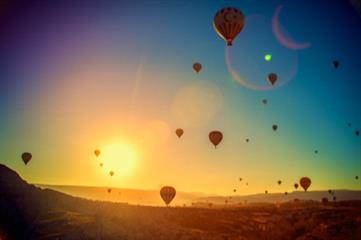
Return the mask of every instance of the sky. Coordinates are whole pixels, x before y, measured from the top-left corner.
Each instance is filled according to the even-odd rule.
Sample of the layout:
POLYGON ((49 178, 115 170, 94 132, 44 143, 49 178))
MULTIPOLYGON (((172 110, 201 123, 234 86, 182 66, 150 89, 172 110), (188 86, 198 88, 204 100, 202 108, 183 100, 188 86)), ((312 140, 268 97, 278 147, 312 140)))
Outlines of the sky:
POLYGON ((352 1, 340 0, 331 1, 311 0, 297 1, 249 0, 197 1, 185 0, 131 1, 118 1, 1 1, 0 9, 0 162, 16 170, 23 178, 32 183, 120 187, 124 188, 157 189, 165 185, 170 185, 181 191, 228 195, 237 189, 237 194, 292 191, 294 185, 303 175, 312 179, 310 190, 331 189, 361 189, 361 181, 354 178, 361 175, 361 137, 354 132, 361 129, 361 60, 361 14, 352 1), (239 9, 245 16, 244 28, 229 48, 213 29, 213 17, 219 9, 229 6, 239 9), (216 129, 223 133, 223 140, 216 148, 209 142, 208 133, 216 129), (274 87, 265 80, 270 72, 276 73, 279 79, 274 87), (22 152, 32 152, 33 158, 26 166, 21 159, 22 152), (203 65, 198 75, 191 68, 196 61, 203 65), (179 127, 185 131, 180 139, 174 132, 179 127), (336 70, 331 63, 336 59, 340 64, 336 70), (98 158, 93 154, 96 148, 102 152, 98 158), (271 61, 264 61, 265 54, 271 54, 271 61), (277 131, 272 130, 273 123, 278 125, 277 131), (262 99, 267 99, 267 105, 262 104, 262 99), (114 176, 109 176, 109 171, 114 171, 114 176), (282 186, 276 183, 282 179, 282 186))

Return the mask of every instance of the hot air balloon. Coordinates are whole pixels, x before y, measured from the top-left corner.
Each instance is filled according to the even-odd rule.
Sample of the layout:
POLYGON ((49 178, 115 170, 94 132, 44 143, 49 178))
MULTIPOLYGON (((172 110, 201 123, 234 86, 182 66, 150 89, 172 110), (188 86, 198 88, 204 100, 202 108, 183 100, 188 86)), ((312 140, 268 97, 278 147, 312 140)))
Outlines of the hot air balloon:
POLYGON ((183 129, 179 128, 177 128, 175 132, 178 137, 180 138, 183 134, 184 133, 183 129))
POLYGON ((215 147, 216 148, 218 144, 222 141, 223 137, 223 134, 219 131, 213 131, 209 133, 209 139, 215 147))
POLYGON ((336 201, 336 196, 334 196, 333 199, 333 201, 336 201))
POLYGON ((193 68, 196 73, 199 73, 202 68, 202 65, 199 63, 197 62, 193 64, 193 68))
POLYGON ((296 182, 294 185, 295 190, 296 189, 297 190, 299 186, 296 182))
POLYGON ((357 176, 355 176, 355 179, 358 180, 360 178, 357 176))
POLYGON ((248 182, 247 181, 246 186, 248 186, 248 182))
POLYGON ((112 189, 109 188, 107 191, 109 192, 107 193, 111 193, 112 189))
POLYGON ((99 156, 101 153, 102 152, 98 149, 97 149, 93 151, 95 152, 94 153, 96 157, 100 157, 99 156))
POLYGON ((234 189, 233 191, 235 194, 236 190, 236 189, 234 189))
POLYGON ((267 99, 263 99, 262 101, 263 105, 267 105, 268 101, 267 99))
POLYGON ((32 158, 32 154, 28 152, 23 152, 25 153, 22 153, 21 157, 23 161, 25 164, 26 166, 28 163, 32 158))
POLYGON ((278 127, 279 126, 275 124, 273 125, 272 126, 273 131, 277 131, 278 127))
POLYGON ((249 142, 249 138, 246 138, 246 142, 249 142))
POLYGON ((167 206, 168 206, 175 196, 176 195, 176 191, 174 187, 169 186, 166 186, 162 187, 160 191, 160 195, 163 200, 167 206))
POLYGON ((102 167, 103 167, 103 163, 100 163, 99 166, 102 167))
POLYGON ((317 154, 318 154, 318 150, 315 150, 314 153, 317 154))
POLYGON ((282 181, 280 180, 277 181, 278 185, 281 185, 282 181))
POLYGON ((283 193, 287 196, 288 194, 288 192, 283 193))
POLYGON ((356 136, 359 136, 360 135, 360 131, 358 130, 356 130, 355 133, 356 136))
POLYGON ((235 8, 231 7, 226 7, 228 8, 223 8, 216 12, 213 22, 213 26, 217 34, 226 41, 227 45, 228 46, 232 46, 232 42, 241 31, 243 29, 244 23, 244 16, 242 12, 235 8))
POLYGON ((269 83, 273 86, 276 82, 278 78, 277 74, 273 73, 269 73, 271 74, 268 74, 267 79, 269 83))
POLYGON ((109 174, 111 177, 115 174, 114 173, 113 171, 110 171, 109 174))
POLYGON ((306 177, 302 177, 300 180, 300 182, 299 182, 301 186, 304 190, 306 192, 310 185, 311 185, 311 181, 310 178, 306 177))
POLYGON ((332 62, 333 67, 336 69, 339 67, 339 61, 335 60, 332 62))
POLYGON ((239 181, 242 181, 242 178, 239 178, 239 181))
POLYGON ((332 190, 330 188, 328 191, 329 194, 332 194, 332 190))
POLYGON ((268 190, 265 190, 265 194, 268 194, 268 190))

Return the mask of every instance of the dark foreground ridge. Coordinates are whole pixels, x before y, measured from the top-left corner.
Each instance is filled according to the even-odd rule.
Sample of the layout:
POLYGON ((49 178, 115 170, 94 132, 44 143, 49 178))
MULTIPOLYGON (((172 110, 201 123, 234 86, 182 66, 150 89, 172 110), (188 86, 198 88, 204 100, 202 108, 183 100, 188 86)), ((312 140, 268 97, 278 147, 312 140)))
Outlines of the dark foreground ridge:
POLYGON ((219 240, 266 239, 361 239, 361 201, 347 201, 323 204, 312 201, 289 202, 278 205, 268 203, 255 205, 242 206, 238 205, 208 208, 186 207, 167 208, 138 206, 81 199, 47 189, 41 189, 27 183, 15 172, 4 165, 0 165, 0 240, 29 239, 72 239, 76 240, 87 239, 119 239, 170 240, 174 239, 185 240, 200 240, 204 239, 219 240))

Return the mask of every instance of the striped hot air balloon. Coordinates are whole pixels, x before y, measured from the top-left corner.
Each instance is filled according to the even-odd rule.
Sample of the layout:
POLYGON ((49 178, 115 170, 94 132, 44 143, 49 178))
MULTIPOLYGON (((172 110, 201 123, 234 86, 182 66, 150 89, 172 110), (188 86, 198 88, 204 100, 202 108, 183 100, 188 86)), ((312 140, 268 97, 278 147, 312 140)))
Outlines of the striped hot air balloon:
POLYGON ((217 34, 226 41, 227 45, 230 46, 232 45, 232 42, 236 37, 242 30, 244 26, 244 22, 245 22, 243 13, 239 10, 235 8, 231 7, 225 7, 227 8, 223 8, 216 12, 213 22, 213 26, 217 34))
POLYGON ((160 191, 160 195, 163 200, 167 206, 169 205, 174 198, 176 194, 176 191, 174 187, 170 186, 166 186, 162 187, 160 191))

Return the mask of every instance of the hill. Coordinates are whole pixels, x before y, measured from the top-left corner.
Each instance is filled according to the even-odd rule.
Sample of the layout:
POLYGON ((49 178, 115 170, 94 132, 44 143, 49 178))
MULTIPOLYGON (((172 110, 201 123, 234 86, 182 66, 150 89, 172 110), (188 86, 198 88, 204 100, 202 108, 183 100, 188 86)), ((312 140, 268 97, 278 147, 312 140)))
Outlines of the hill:
MULTIPOLYGON (((290 192, 287 196, 283 193, 256 194, 240 196, 236 195, 228 196, 207 196, 206 194, 198 193, 193 193, 177 192, 177 196, 172 203, 173 206, 179 206, 195 204, 202 205, 210 203, 223 205, 226 199, 229 204, 262 203, 275 203, 292 201, 294 199, 319 201, 325 197, 332 201, 335 195, 337 201, 361 200, 361 191, 343 190, 333 190, 333 196, 326 191, 307 191, 309 192, 298 191, 290 192)), ((51 185, 35 184, 44 189, 51 189, 74 196, 88 199, 136 204, 152 206, 165 206, 159 195, 159 190, 143 190, 135 189, 113 188, 111 193, 108 193, 108 187, 66 186, 68 185, 51 185)))
POLYGON ((118 239, 170 240, 177 239, 181 240, 202 239, 218 240, 265 239, 361 239, 361 201, 346 201, 324 204, 312 201, 301 201, 296 203, 270 204, 263 204, 247 206, 230 205, 205 208, 191 207, 160 207, 134 206, 121 203, 87 200, 57 192, 53 190, 39 188, 29 184, 20 178, 18 174, 4 165, 0 165, 0 239, 5 240, 24 239, 28 240, 37 239, 47 239, 78 240, 105 239, 109 240, 118 239))

